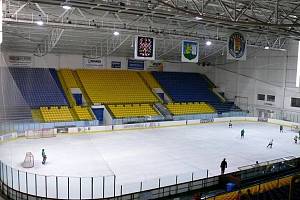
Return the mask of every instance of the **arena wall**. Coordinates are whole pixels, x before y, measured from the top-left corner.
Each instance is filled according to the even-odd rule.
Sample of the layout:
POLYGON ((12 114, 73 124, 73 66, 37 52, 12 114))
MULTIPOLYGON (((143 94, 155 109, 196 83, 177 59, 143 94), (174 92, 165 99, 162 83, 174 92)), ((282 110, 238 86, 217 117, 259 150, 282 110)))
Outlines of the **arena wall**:
POLYGON ((298 46, 298 42, 289 40, 283 48, 287 49, 286 51, 282 50, 277 50, 249 47, 248 49, 246 61, 234 61, 226 60, 225 55, 217 57, 215 66, 210 67, 207 73, 208 77, 223 91, 224 91, 227 98, 233 100, 235 96, 248 97, 248 104, 272 110, 273 109, 277 109, 289 111, 296 111, 300 112, 300 108, 291 107, 291 97, 300 97, 299 89, 295 87, 296 85, 296 78, 298 46), (257 94, 274 95, 275 97, 275 102, 257 100, 257 94))
MULTIPOLYGON (((32 67, 39 68, 58 68, 56 69, 65 68, 70 68, 75 69, 84 67, 84 62, 83 55, 61 54, 48 54, 42 57, 33 56, 32 54, 24 52, 3 52, 4 63, 2 60, 1 67, 9 65, 9 56, 13 55, 16 56, 31 56, 32 60, 32 67)), ((164 71, 187 72, 205 73, 206 69, 194 63, 188 63, 160 61, 154 61, 156 62, 162 62, 164 67, 163 68, 164 71)), ((133 59, 131 58, 111 56, 104 56, 100 58, 102 58, 103 66, 99 67, 93 67, 91 68, 107 69, 111 69, 111 62, 116 61, 121 62, 121 70, 125 70, 128 69, 128 59, 133 59)), ((145 70, 157 70, 152 67, 153 61, 145 61, 145 70)))

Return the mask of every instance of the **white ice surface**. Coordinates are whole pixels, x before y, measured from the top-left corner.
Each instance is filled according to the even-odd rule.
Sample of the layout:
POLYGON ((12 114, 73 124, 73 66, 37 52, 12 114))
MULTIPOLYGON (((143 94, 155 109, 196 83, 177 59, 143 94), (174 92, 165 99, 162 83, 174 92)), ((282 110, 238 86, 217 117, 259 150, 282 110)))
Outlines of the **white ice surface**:
MULTIPOLYGON (((233 128, 229 129, 227 123, 209 124, 152 129, 108 132, 96 134, 70 135, 61 135, 55 138, 41 139, 21 139, 5 143, 0 145, 0 160, 16 169, 40 175, 55 176, 64 176, 59 179, 59 197, 66 197, 66 188, 67 180, 65 176, 76 177, 99 177, 94 179, 94 197, 101 197, 103 194, 101 190, 102 186, 102 176, 107 176, 105 182, 106 186, 105 195, 112 195, 113 174, 117 176, 117 195, 120 191, 119 186, 123 184, 123 194, 139 190, 141 181, 143 181, 143 189, 149 189, 158 186, 158 178, 161 178, 161 186, 175 183, 175 176, 178 175, 178 182, 191 181, 191 173, 194 172, 194 179, 205 177, 207 168, 211 177, 220 173, 219 165, 223 158, 227 158, 228 166, 226 172, 236 171, 238 167, 246 165, 287 156, 300 157, 300 144, 294 144, 293 137, 297 134, 288 130, 283 133, 279 133, 279 126, 274 124, 247 122, 233 124, 233 128), (35 158, 35 168, 25 169, 20 165, 24 159, 26 152, 32 152, 35 158), (44 148, 48 157, 46 165, 41 165, 41 149, 44 148), (266 146, 270 139, 274 139, 273 149, 267 149, 266 146), (240 139, 240 129, 245 129, 245 139, 240 139)), ((82 178, 82 194, 89 198, 91 183, 90 179, 82 178)), ((71 196, 78 197, 78 179, 70 179, 71 196)), ((55 196, 55 178, 49 177, 48 196, 55 196)), ((38 194, 45 197, 43 189, 44 179, 38 175, 38 194)), ((29 188, 31 194, 35 194, 35 188, 29 188)), ((34 181, 34 177, 30 177, 29 182, 34 181)), ((22 174, 21 181, 24 180, 24 174, 22 174)), ((14 185, 18 182, 14 179, 14 185)))

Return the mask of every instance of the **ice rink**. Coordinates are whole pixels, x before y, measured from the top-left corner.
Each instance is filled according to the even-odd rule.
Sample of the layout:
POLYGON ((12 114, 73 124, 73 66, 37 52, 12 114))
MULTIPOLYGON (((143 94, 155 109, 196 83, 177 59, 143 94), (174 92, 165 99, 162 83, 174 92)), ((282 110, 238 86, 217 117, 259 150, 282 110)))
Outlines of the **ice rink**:
POLYGON ((96 177, 113 175, 117 177, 118 184, 135 183, 142 181, 167 177, 173 177, 195 172, 198 178, 206 176, 207 168, 211 177, 220 173, 220 163, 223 158, 227 158, 228 166, 226 172, 236 171, 241 166, 288 156, 300 157, 300 144, 295 144, 293 139, 296 134, 286 127, 284 133, 279 133, 279 125, 255 122, 233 123, 233 128, 229 129, 227 123, 206 124, 174 127, 137 130, 107 132, 96 134, 60 135, 54 138, 40 139, 20 139, 0 144, 0 159, 8 165, 20 170, 41 175, 54 176, 87 177, 96 177), (27 169, 22 168, 21 164, 24 159, 26 152, 33 152, 35 159, 35 168, 27 169), (44 147, 48 158, 46 165, 42 165, 41 151, 44 147), (274 139, 273 149, 268 149, 266 147, 270 139, 274 139), (245 129, 245 138, 241 140, 240 135, 241 129, 245 129))

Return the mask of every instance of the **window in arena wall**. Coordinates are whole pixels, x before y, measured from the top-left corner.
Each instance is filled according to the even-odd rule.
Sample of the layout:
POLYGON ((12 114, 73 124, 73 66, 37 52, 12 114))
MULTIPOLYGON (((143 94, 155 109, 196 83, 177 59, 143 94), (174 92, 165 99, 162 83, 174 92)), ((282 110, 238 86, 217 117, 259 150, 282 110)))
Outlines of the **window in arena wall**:
POLYGON ((264 101, 265 99, 265 95, 263 94, 257 94, 257 100, 261 100, 264 101))
POLYGON ((300 98, 291 98, 291 107, 300 107, 300 98))
POLYGON ((267 95, 267 101, 271 102, 275 102, 275 96, 273 95, 267 95))

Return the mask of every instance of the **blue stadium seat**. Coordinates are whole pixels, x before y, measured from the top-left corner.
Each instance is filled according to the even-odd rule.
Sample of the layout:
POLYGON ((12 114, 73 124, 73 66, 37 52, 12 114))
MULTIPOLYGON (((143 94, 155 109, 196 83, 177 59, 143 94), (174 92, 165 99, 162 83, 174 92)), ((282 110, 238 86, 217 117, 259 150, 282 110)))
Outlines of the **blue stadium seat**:
POLYGON ((196 73, 191 73, 169 72, 152 72, 154 76, 163 88, 172 99, 173 101, 178 102, 206 102, 210 104, 220 113, 224 112, 228 112, 237 107, 233 103, 229 102, 224 103, 212 92, 206 77, 200 74, 196 73))
POLYGON ((68 104, 66 99, 63 93, 50 73, 49 69, 37 68, 9 68, 10 72, 12 75, 22 95, 26 101, 28 105, 32 108, 36 108, 48 106, 67 106, 68 104))

